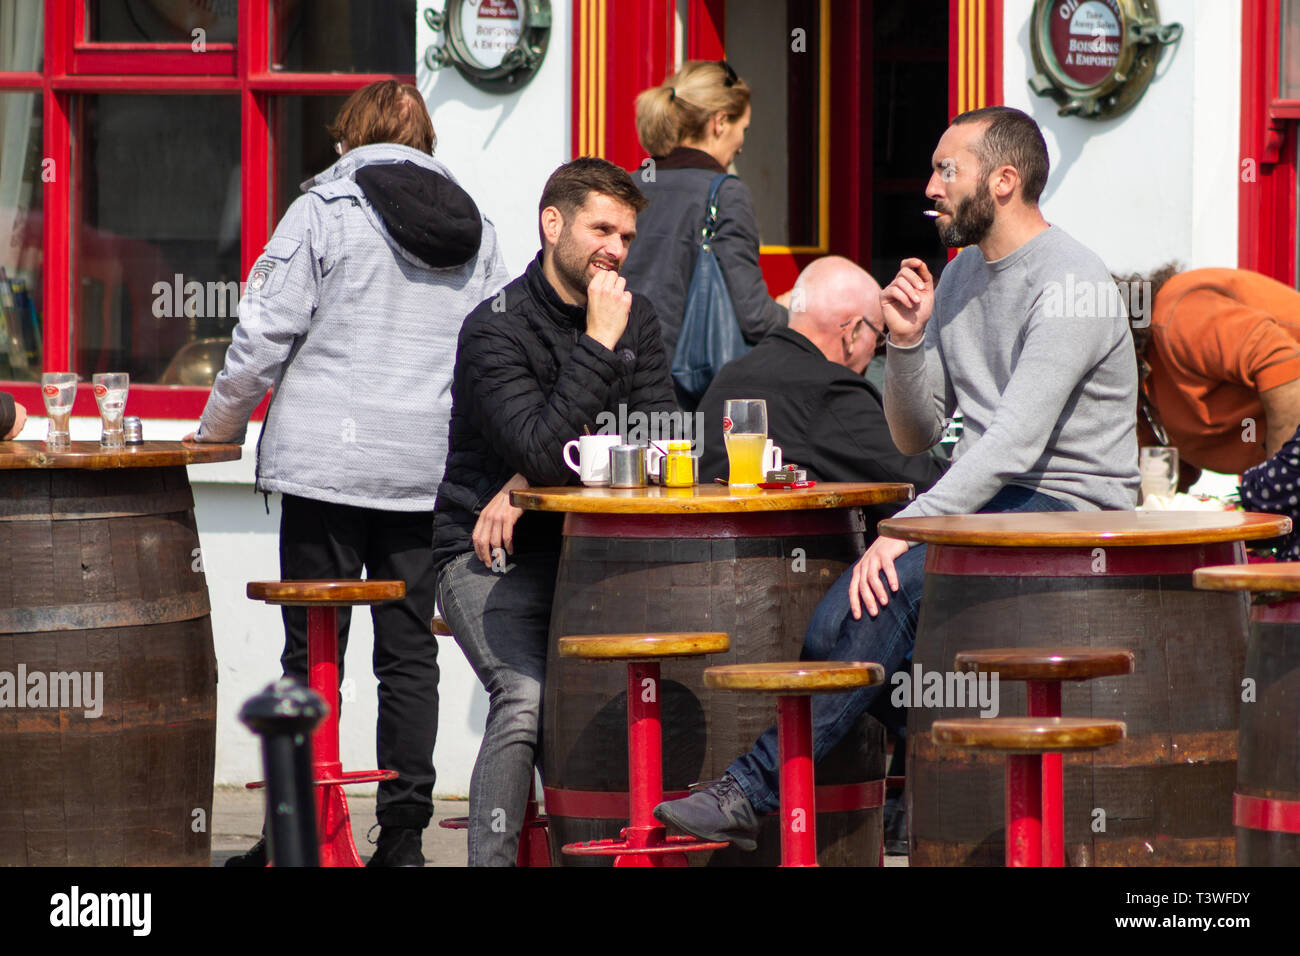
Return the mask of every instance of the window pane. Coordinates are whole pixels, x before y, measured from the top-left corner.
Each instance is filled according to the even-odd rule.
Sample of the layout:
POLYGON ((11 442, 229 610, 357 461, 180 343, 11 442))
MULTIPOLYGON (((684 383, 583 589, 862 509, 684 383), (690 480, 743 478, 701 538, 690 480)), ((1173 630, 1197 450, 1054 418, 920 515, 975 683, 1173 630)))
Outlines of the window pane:
POLYGON ((416 0, 272 0, 272 23, 271 69, 295 72, 346 72, 411 74, 415 72, 416 0))
POLYGON ((762 245, 814 246, 818 244, 819 114, 819 4, 814 0, 728 0, 726 7, 726 44, 728 61, 751 88, 751 121, 741 155, 735 161, 736 170, 753 194, 762 245), (802 30, 807 50, 792 51, 793 30, 802 30), (785 30, 773 29, 773 24, 785 24, 785 30))
POLYGON ((43 60, 43 26, 44 0, 0 0, 0 71, 23 72, 40 71, 43 60))
POLYGON ((207 43, 235 43, 237 38, 237 16, 238 0, 91 0, 87 5, 87 41, 110 43, 191 43, 199 35, 207 43), (196 28, 205 31, 202 35, 194 34, 196 28))
POLYGON ((0 380, 38 380, 42 369, 42 336, 40 317, 43 309, 42 286, 42 130, 41 93, 0 93, 0 147, 5 161, 0 166, 0 380))
POLYGON ((74 267, 77 323, 74 339, 74 369, 85 377, 100 371, 127 371, 137 383, 209 385, 221 365, 235 321, 240 287, 240 108, 236 96, 168 95, 96 95, 82 99, 74 150, 80 175, 74 190, 76 238, 74 267))
POLYGON ((300 194, 300 184, 331 166, 338 158, 333 142, 324 129, 335 116, 348 97, 344 96, 287 96, 275 98, 272 102, 273 153, 275 157, 275 180, 274 214, 276 223, 300 194))

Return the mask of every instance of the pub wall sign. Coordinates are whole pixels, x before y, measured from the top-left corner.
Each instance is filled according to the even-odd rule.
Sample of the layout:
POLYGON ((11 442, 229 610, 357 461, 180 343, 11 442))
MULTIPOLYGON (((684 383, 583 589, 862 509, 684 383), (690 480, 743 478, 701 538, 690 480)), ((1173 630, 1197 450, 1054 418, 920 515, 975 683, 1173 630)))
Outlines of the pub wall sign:
POLYGON ((431 29, 442 35, 442 42, 429 46, 424 55, 425 65, 433 71, 452 65, 468 82, 488 92, 511 93, 523 88, 533 77, 545 57, 552 20, 550 0, 446 0, 443 10, 426 9, 423 16, 431 29))
POLYGON ((1156 0, 1035 0, 1030 29, 1031 48, 1036 74, 1028 81, 1032 91, 1041 96, 1051 96, 1057 103, 1059 116, 1075 115, 1091 119, 1108 119, 1123 113, 1137 103, 1152 80, 1164 46, 1177 42, 1184 30, 1180 23, 1161 25, 1156 0))

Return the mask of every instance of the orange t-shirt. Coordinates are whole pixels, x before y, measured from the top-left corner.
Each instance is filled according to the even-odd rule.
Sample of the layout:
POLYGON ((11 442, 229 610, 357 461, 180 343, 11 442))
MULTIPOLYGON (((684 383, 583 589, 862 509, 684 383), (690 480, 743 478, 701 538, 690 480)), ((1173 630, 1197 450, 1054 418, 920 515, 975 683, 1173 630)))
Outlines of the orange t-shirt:
POLYGON ((1152 339, 1146 355, 1152 371, 1146 386, 1174 446, 1192 465, 1236 475, 1265 460, 1266 419, 1258 393, 1300 378, 1300 292, 1261 274, 1235 269, 1201 269, 1182 273, 1169 280, 1156 295, 1152 319, 1152 339), (1248 440, 1248 418, 1255 422, 1254 442, 1248 440))

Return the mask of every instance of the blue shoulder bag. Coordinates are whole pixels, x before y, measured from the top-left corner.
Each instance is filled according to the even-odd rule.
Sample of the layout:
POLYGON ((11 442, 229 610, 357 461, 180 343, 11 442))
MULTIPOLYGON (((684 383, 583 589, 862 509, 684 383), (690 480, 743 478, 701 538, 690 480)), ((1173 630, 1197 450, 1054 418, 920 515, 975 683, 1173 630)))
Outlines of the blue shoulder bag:
POLYGON ((718 195, 721 185, 731 174, 724 173, 716 176, 711 184, 706 207, 706 217, 693 274, 686 298, 683 318, 670 372, 677 386, 694 398, 701 397, 722 366, 746 353, 750 347, 744 340, 724 278, 711 246, 718 222, 718 195))

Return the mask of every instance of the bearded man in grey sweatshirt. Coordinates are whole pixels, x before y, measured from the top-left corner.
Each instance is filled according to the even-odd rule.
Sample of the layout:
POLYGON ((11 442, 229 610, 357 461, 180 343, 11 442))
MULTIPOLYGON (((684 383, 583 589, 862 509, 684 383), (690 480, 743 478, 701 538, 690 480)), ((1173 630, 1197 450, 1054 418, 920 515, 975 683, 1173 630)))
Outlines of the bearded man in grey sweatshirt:
MULTIPOLYGON (((1126 318, 1102 260, 1042 217, 1038 204, 1050 163, 1038 124, 1019 110, 992 106, 958 116, 937 144, 926 194, 934 203, 941 240, 949 247, 967 247, 946 267, 937 290, 924 262, 908 258, 881 296, 889 338, 883 405, 893 439, 904 454, 919 454, 938 442, 949 417, 959 408, 965 425, 950 471, 897 517, 993 512, 1133 509, 1139 487, 1135 417, 1137 378, 1126 318), (1076 307, 1076 292, 1088 289, 1093 306, 1076 307)), ((804 638, 806 659, 879 661, 890 675, 903 666, 913 647, 926 547, 879 536, 862 558, 836 582, 815 611, 804 638)), ((725 774, 684 799, 660 804, 654 813, 662 821, 707 840, 729 840, 742 849, 754 849, 759 815, 779 807, 779 762, 775 728, 770 728, 725 774)), ((889 708, 887 683, 852 693, 813 697, 814 758, 822 758, 865 710, 898 731, 899 713, 889 708)))

